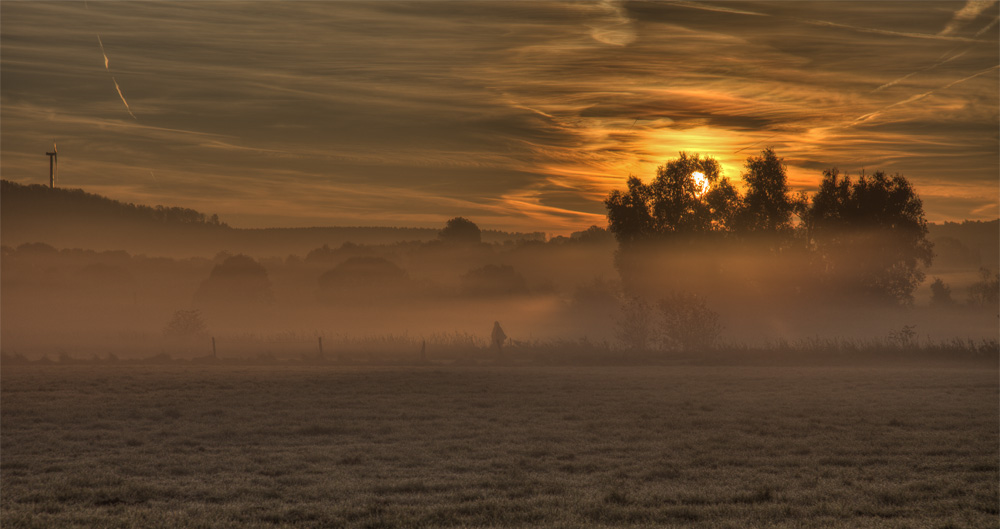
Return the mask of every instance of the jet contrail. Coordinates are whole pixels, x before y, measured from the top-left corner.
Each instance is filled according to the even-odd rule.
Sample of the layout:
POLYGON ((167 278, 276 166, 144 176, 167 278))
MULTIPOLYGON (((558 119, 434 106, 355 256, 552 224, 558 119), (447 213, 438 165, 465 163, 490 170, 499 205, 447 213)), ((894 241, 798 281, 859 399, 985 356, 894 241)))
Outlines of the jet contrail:
POLYGON ((892 86, 913 76, 930 70, 956 59, 964 55, 973 48, 969 48, 961 52, 950 56, 949 56, 944 59, 916 71, 903 76, 880 86, 872 90, 872 92, 876 92, 892 86))
POLYGON ((938 91, 947 89, 958 84, 988 73, 992 72, 1000 68, 1000 66, 994 66, 966 77, 949 83, 945 85, 928 91, 923 93, 912 96, 904 100, 889 105, 879 110, 860 116, 847 125, 850 126, 867 121, 875 117, 894 107, 917 101, 933 94, 938 91))
POLYGON ((149 170, 149 173, 153 180, 153 184, 154 188, 158 191, 162 190, 161 189, 158 183, 158 180, 152 170, 149 170))
POLYGON ((974 37, 978 37, 990 29, 999 22, 1000 22, 1000 17, 997 17, 986 26, 975 34, 974 37))
POLYGON ((97 36, 99 44, 104 60, 105 66, 108 71, 110 71, 109 66, 109 61, 104 48, 103 43, 99 34, 97 36))
POLYGON ((130 116, 137 121, 137 117, 133 113, 122 92, 115 78, 111 76, 118 94, 126 107, 126 109, 130 116))
MULTIPOLYGON (((125 106, 128 113, 134 120, 139 121, 135 115, 131 110, 129 105, 123 94, 117 81, 113 75, 111 75, 112 80, 118 94, 125 106)), ((109 74, 110 74, 109 60, 106 54, 101 37, 97 33, 97 37, 104 61, 105 67, 109 74)))

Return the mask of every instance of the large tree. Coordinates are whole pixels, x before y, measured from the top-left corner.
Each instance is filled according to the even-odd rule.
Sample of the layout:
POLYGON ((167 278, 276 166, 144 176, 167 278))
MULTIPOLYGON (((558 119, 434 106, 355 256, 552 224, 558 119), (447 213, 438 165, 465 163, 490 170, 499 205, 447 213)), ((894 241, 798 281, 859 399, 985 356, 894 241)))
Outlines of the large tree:
POLYGON ((790 194, 787 182, 787 170, 783 160, 770 147, 763 150, 760 156, 747 158, 742 176, 747 189, 739 216, 739 226, 742 231, 759 234, 780 235, 789 235, 792 229, 792 216, 804 205, 802 199, 797 199, 790 194))
POLYGON ((197 305, 217 306, 226 304, 237 305, 245 307, 262 304, 268 304, 275 301, 266 269, 251 257, 240 254, 233 256, 229 256, 223 261, 213 267, 208 278, 201 284, 195 295, 194 300, 197 305))
POLYGON ((825 172, 821 186, 805 216, 806 229, 826 277, 838 291, 846 293, 854 291, 894 302, 907 303, 912 301, 912 293, 925 276, 919 265, 929 266, 933 257, 932 244, 926 238, 928 231, 921 200, 908 180, 901 175, 890 176, 880 171, 870 175, 862 174, 856 181, 832 168, 825 172))
POLYGON ((479 244, 481 241, 481 230, 475 223, 463 217, 456 217, 447 221, 445 227, 439 231, 438 236, 441 241, 454 244, 479 244))
POLYGON ((651 211, 651 193, 649 187, 638 178, 634 176, 629 176, 625 190, 613 190, 605 201, 607 212, 609 229, 621 244, 629 244, 651 239, 656 232, 651 211))
POLYGON ((648 184, 635 177, 628 178, 626 191, 613 190, 604 202, 608 212, 609 228, 615 235, 619 242, 624 244, 666 238, 672 235, 723 232, 732 228, 732 224, 739 207, 740 195, 726 178, 721 176, 721 167, 715 159, 681 152, 678 158, 670 161, 657 169, 656 177, 648 184))

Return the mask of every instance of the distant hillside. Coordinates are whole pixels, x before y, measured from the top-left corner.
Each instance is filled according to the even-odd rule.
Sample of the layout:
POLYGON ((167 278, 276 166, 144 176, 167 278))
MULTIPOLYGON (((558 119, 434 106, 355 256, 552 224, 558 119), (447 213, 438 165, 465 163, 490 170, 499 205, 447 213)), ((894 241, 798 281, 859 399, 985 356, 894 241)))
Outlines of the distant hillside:
MULTIPOLYGON (((78 189, 53 189, 40 185, 24 185, 0 179, 0 242, 10 247, 25 243, 43 242, 58 248, 84 248, 98 250, 121 250, 152 255, 187 256, 210 256, 223 250, 261 256, 303 255, 325 244, 335 248, 347 241, 357 244, 390 244, 403 241, 427 241, 437 238, 438 228, 348 227, 242 229, 230 227, 213 214, 208 215, 189 208, 138 205, 115 200, 78 189)), ((487 242, 500 242, 507 240, 545 238, 541 233, 526 234, 484 230, 483 239, 487 242)))
POLYGON ((157 206, 153 207, 122 202, 78 189, 51 188, 41 185, 24 185, 0 179, 0 196, 4 214, 16 217, 28 215, 43 215, 49 217, 69 218, 110 219, 121 221, 161 224, 188 225, 209 225, 215 227, 229 227, 214 214, 209 217, 195 210, 186 208, 157 206))

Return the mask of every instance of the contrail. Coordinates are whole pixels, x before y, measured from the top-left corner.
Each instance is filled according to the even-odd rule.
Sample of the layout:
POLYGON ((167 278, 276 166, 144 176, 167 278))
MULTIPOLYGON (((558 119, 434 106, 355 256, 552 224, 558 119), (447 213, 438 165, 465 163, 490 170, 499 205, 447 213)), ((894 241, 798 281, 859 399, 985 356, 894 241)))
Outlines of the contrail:
POLYGON ((876 92, 892 86, 913 76, 930 70, 954 60, 968 53, 973 48, 969 48, 961 52, 947 57, 944 59, 916 71, 903 76, 880 86, 872 90, 872 92, 876 92))
POLYGON ((158 191, 162 190, 161 189, 158 183, 158 180, 152 170, 149 170, 149 173, 153 180, 153 184, 154 188, 158 191))
POLYGON ((105 66, 108 71, 110 71, 109 66, 109 61, 104 48, 103 43, 99 34, 98 33, 97 37, 102 54, 104 58, 104 60, 105 66))
MULTIPOLYGON (((124 104, 128 113, 134 120, 139 121, 135 115, 131 110, 129 105, 123 94, 117 81, 113 75, 110 75, 115 86, 117 93, 124 104)), ((97 33, 97 37, 104 61, 105 67, 109 74, 110 74, 109 60, 106 54, 101 37, 97 33)))
POLYGON ((986 26, 975 34, 974 37, 978 37, 990 29, 999 22, 1000 22, 1000 17, 996 17, 986 26))
POLYGON ((1000 66, 993 66, 961 79, 956 80, 938 88, 933 89, 923 93, 912 96, 902 101, 896 102, 881 109, 861 116, 852 121, 848 126, 852 126, 859 123, 867 121, 875 117, 894 107, 917 101, 933 94, 938 91, 947 89, 961 83, 994 71, 1000 68, 1000 66))
POLYGON ((122 92, 115 78, 112 76, 113 81, 116 89, 121 99, 126 107, 126 109, 130 116, 137 121, 137 117, 133 113, 122 92))

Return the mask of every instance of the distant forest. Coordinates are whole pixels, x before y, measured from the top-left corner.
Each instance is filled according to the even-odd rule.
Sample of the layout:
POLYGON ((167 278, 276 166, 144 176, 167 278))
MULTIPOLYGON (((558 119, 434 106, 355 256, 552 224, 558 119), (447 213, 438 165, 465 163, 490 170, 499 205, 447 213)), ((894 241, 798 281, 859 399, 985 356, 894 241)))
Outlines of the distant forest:
MULTIPOLYGON (((7 246, 43 242, 59 248, 83 248, 95 250, 118 250, 168 256, 211 256, 223 250, 261 256, 303 254, 323 245, 336 247, 346 242, 357 244, 389 244, 406 241, 430 241, 438 238, 439 228, 379 227, 329 227, 246 229, 232 228, 217 216, 182 207, 151 206, 126 203, 78 189, 53 189, 40 185, 24 185, 0 179, 0 237, 7 246)), ((1000 220, 968 221, 930 224, 928 237, 934 244, 935 268, 993 266, 1000 261, 1000 220)), ((522 233, 482 229, 482 241, 488 243, 523 240, 543 241, 547 238, 543 232, 522 233)))
MULTIPOLYGON (((294 348, 323 335, 349 348, 356 338, 411 351, 426 338, 429 348, 471 341, 500 321, 511 339, 527 345, 537 340, 584 339, 584 350, 683 351, 714 347, 717 343, 763 343, 767 340, 833 336, 909 344, 915 339, 992 338, 996 335, 995 305, 1000 221, 929 224, 927 236, 935 254, 924 282, 889 303, 876 303, 824 279, 825 265, 812 251, 789 245, 775 250, 771 239, 745 237, 669 242, 630 261, 612 227, 593 226, 569 237, 484 231, 473 220, 454 216, 437 228, 353 228, 237 229, 211 215, 184 208, 138 206, 83 192, 3 182, 0 210, 3 332, 4 348, 30 356, 59 348, 80 353, 145 354, 172 347, 166 334, 174 317, 199 310, 205 326, 229 348, 250 334, 265 353, 272 337, 293 336, 294 348)), ((859 253, 857 244, 845 245, 849 258, 859 253)))
POLYGON ((31 211, 48 216, 73 216, 85 218, 96 218, 100 217, 135 222, 199 225, 229 228, 227 224, 221 222, 216 214, 208 215, 189 208, 157 206, 153 207, 122 202, 78 189, 51 188, 41 185, 24 185, 0 179, 0 193, 4 210, 19 213, 31 211))
MULTIPOLYGON (((172 256, 203 256, 226 250, 256 255, 281 255, 303 253, 324 244, 338 246, 346 242, 358 244, 388 244, 405 241, 428 241, 437 239, 439 228, 385 227, 326 227, 247 229, 234 228, 219 219, 218 214, 207 214, 189 208, 139 205, 119 201, 78 189, 51 188, 41 185, 24 185, 0 179, 0 233, 5 245, 14 246, 26 243, 42 242, 63 248, 83 248, 99 250, 125 250, 130 252, 172 256)), ((483 229, 482 240, 489 243, 522 240, 546 240, 543 232, 523 233, 483 229)))

